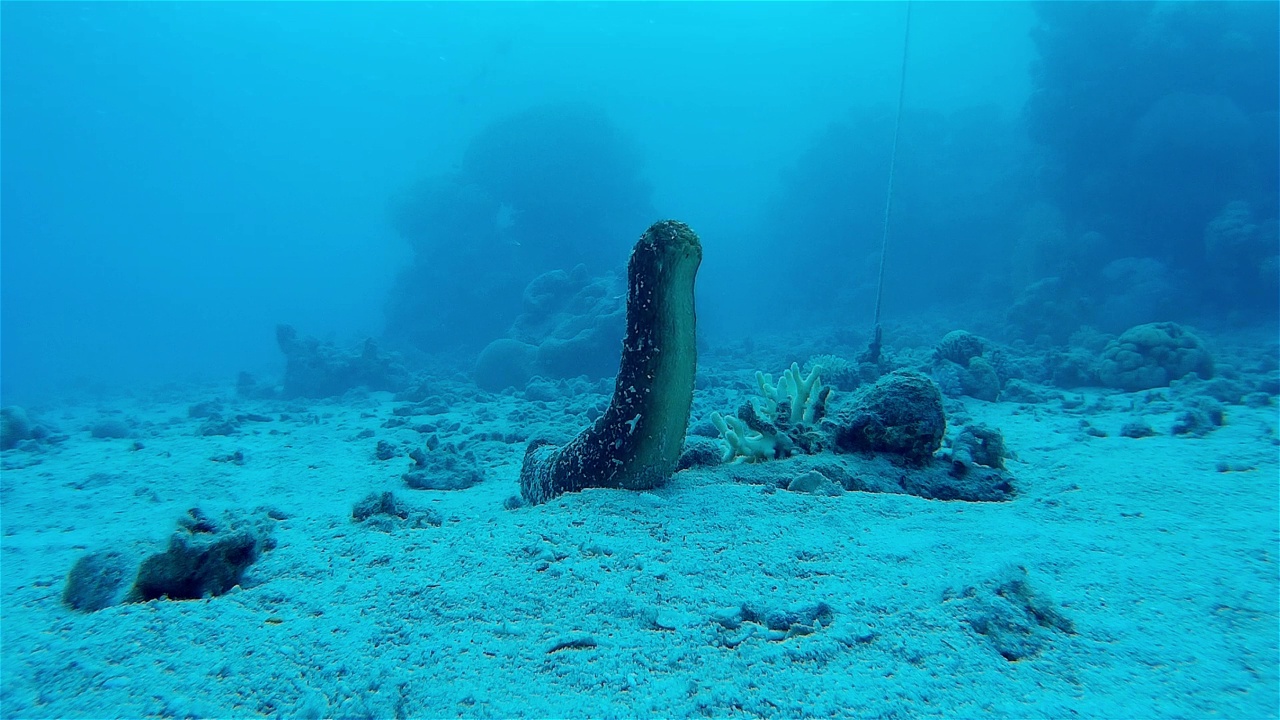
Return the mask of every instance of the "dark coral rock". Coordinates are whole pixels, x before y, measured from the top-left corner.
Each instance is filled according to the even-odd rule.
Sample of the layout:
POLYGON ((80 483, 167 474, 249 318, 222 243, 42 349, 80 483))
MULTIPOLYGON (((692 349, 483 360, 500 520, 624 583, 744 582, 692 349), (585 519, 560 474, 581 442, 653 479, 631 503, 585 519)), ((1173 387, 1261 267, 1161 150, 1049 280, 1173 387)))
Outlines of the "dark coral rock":
POLYGON ((677 464, 677 470, 683 470, 698 467, 708 467, 720 464, 724 453, 720 443, 705 438, 695 437, 686 437, 684 449, 677 464))
POLYGON ((313 338, 299 338, 295 329, 287 325, 279 325, 277 329, 277 342, 286 359, 286 368, 282 392, 284 398, 321 398, 339 396, 354 388, 363 387, 369 390, 402 390, 409 381, 405 369, 389 357, 381 355, 372 339, 366 340, 359 354, 341 351, 330 343, 323 343, 313 338))
POLYGON ((952 462, 932 461, 917 465, 906 466, 882 456, 878 456, 853 463, 824 463, 818 466, 820 472, 838 482, 847 490, 864 492, 902 494, 938 500, 974 502, 1002 502, 1012 500, 1015 495, 1014 480, 1006 471, 974 464, 970 461, 953 458, 952 462))
POLYGON ((221 524, 216 524, 198 509, 194 509, 178 523, 182 529, 171 537, 166 551, 148 556, 139 566, 133 584, 125 598, 125 602, 142 602, 163 598, 187 600, 223 594, 242 582, 245 571, 266 551, 273 548, 268 517, 249 520, 230 513, 221 524))
POLYGON ((1020 566, 1006 566, 994 577, 976 587, 965 588, 959 592, 949 591, 943 600, 955 601, 964 620, 975 633, 985 638, 1000 655, 1011 662, 1033 657, 1042 651, 1052 640, 1054 632, 1070 635, 1075 633, 1073 622, 1063 614, 1053 602, 1031 588, 1026 569, 1020 566))
POLYGON ((401 477, 410 488, 430 490, 459 490, 471 487, 483 481, 484 475, 478 464, 474 453, 469 451, 462 453, 452 444, 447 444, 429 452, 415 450, 409 455, 414 461, 413 467, 401 477))
POLYGON ((14 448, 21 442, 33 438, 33 426, 26 412, 23 408, 15 406, 0 408, 0 450, 6 450, 14 448))
POLYGON ((1079 348, 1072 348, 1064 352, 1051 354, 1047 359, 1049 374, 1052 385, 1059 388, 1070 389, 1096 386, 1100 383, 1097 357, 1085 349, 1079 348))
POLYGON ((216 436, 230 436, 238 433, 239 429, 239 423, 234 420, 225 420, 215 417, 204 422, 198 430, 198 434, 205 437, 216 436))
POLYGON ((1013 379, 1006 383, 1000 395, 1000 400, 1008 402, 1030 404, 1037 404, 1060 398, 1061 394, 1052 390, 1017 379, 1013 379))
POLYGON ((380 493, 372 492, 353 506, 352 517, 353 521, 378 531, 390 533, 400 528, 422 529, 429 526, 438 528, 443 521, 439 513, 431 509, 423 510, 412 508, 400 500, 390 490, 380 493))
POLYGON ((953 457, 967 460, 975 464, 997 469, 1005 469, 1004 458, 1008 456, 1002 433, 999 430, 980 424, 966 426, 955 441, 953 457))
POLYGON ((90 433, 92 437, 100 439, 121 439, 129 437, 131 433, 131 429, 125 421, 114 418, 109 418, 95 422, 90 428, 90 433))
POLYGON ((1221 403, 1211 398, 1205 397, 1196 397, 1186 403, 1185 408, 1176 418, 1171 431, 1175 435, 1189 435, 1197 437, 1203 437, 1224 424, 1225 420, 1225 411, 1221 403))
POLYGON ((900 477, 902 492, 924 498, 951 501, 984 502, 1005 502, 1013 499, 1015 492, 1012 477, 1000 469, 957 460, 948 465, 936 462, 930 463, 922 468, 906 470, 900 477))
POLYGON ((1025 287, 1008 310, 1006 318, 1012 335, 1030 340, 1046 337, 1053 341, 1062 342, 1077 328, 1082 324, 1089 311, 1087 303, 1079 297, 1079 293, 1060 277, 1048 277, 1037 281, 1025 287))
POLYGON ((198 508, 191 508, 186 516, 180 518, 177 522, 179 527, 192 534, 213 534, 219 532, 219 525, 203 511, 198 508))
POLYGON ((409 510, 400 505, 392 492, 388 491, 382 493, 372 492, 353 506, 352 515, 353 521, 362 522, 375 515, 384 515, 404 519, 408 518, 409 510))
POLYGON ((199 599, 207 595, 221 595, 239 583, 245 569, 257 559, 257 538, 249 532, 235 532, 211 541, 190 536, 172 535, 167 552, 151 556, 141 566, 129 599, 135 601, 147 601, 166 597, 173 600, 199 599))
POLYGON ((1273 405, 1273 401, 1272 396, 1264 392, 1251 392, 1243 397, 1241 400, 1244 405, 1251 408, 1258 408, 1267 407, 1273 405))
POLYGON ((188 417, 192 419, 204 419, 217 418, 221 417, 223 409, 222 403, 216 400, 210 400, 194 404, 188 407, 188 417))
POLYGON ((822 472, 837 480, 846 489, 852 491, 911 495, 935 500, 973 502, 1004 502, 1012 500, 1016 493, 1013 478, 1003 470, 976 464, 968 457, 953 457, 949 463, 933 460, 917 465, 905 465, 882 455, 839 466, 823 465, 822 472))
POLYGON ((424 510, 413 510, 405 520, 405 525, 410 528, 415 529, 423 529, 427 527, 440 527, 444 521, 442 517, 435 509, 428 509, 424 510))
POLYGON ((93 612, 117 604, 123 600, 126 583, 133 568, 123 554, 113 551, 99 551, 82 557, 74 564, 66 579, 62 601, 68 608, 83 612, 93 612))
POLYGON ((246 458, 242 450, 237 450, 228 454, 216 455, 210 458, 213 462, 222 462, 231 463, 238 466, 243 466, 246 462, 246 458))
POLYGON ((1155 430, 1144 420, 1139 418, 1124 423, 1119 432, 1120 436, 1135 439, 1153 436, 1157 434, 1155 430))
POLYGON ((936 385, 927 377, 911 370, 898 370, 886 375, 870 386, 859 391, 854 399, 852 408, 841 413, 832 424, 834 448, 839 452, 882 452, 897 455, 909 462, 921 463, 927 460, 939 449, 947 425, 941 395, 936 385))

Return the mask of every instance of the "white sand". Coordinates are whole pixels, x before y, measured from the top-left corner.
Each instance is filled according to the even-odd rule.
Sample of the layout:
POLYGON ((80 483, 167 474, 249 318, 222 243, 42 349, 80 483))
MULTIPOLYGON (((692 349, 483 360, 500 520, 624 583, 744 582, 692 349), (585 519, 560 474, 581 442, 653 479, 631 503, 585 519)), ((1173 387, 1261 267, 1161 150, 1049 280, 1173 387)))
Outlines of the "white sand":
MULTIPOLYGON (((1020 495, 1010 504, 972 504, 859 493, 820 498, 728 482, 725 469, 683 472, 659 492, 587 491, 534 508, 503 510, 502 501, 514 493, 523 444, 471 442, 490 478, 478 487, 456 492, 410 491, 399 479, 408 459, 374 460, 378 438, 415 448, 423 442, 416 431, 379 427, 399 404, 383 393, 353 405, 315 404, 286 422, 246 423, 237 437, 198 437, 185 408, 213 394, 193 388, 189 396, 110 405, 139 425, 135 440, 94 440, 82 428, 103 415, 97 406, 43 412, 72 437, 48 453, 5 452, 3 479, 3 713, 4 717, 211 716, 359 717, 712 715, 923 717, 1263 718, 1277 716, 1278 477, 1276 408, 1228 407, 1228 425, 1201 439, 1168 436, 1172 415, 1149 418, 1162 435, 1136 440, 1117 436, 1128 411, 1073 416, 1054 402, 1035 407, 965 401, 975 419, 1002 429, 1020 495), (71 612, 60 603, 66 572, 85 552, 115 545, 159 550, 186 508, 251 510, 264 504, 290 515, 274 525, 279 545, 250 569, 243 588, 210 600, 121 605, 90 614, 71 612), (1010 562, 1027 568, 1029 583, 1075 625, 1075 635, 1047 628, 1039 655, 1011 663, 965 621, 964 590, 988 582, 1010 562), (742 604, 782 609, 829 604, 832 617, 812 633, 775 641, 757 624, 726 629, 714 618, 742 604), (373 490, 393 490, 408 504, 441 512, 443 526, 382 532, 350 521, 351 505, 373 490), (1082 416, 1111 436, 1091 439, 1078 431, 1082 416), (244 466, 209 460, 238 450, 246 455, 244 466), (570 640, 589 647, 547 650, 570 640), (368 427, 376 438, 351 440, 368 427), (1245 470, 1219 473, 1222 462, 1245 470)), ((506 417, 530 404, 504 396, 488 404, 453 408, 464 429, 444 440, 509 429, 506 417)), ((229 411, 279 414, 284 403, 227 401, 229 411)))

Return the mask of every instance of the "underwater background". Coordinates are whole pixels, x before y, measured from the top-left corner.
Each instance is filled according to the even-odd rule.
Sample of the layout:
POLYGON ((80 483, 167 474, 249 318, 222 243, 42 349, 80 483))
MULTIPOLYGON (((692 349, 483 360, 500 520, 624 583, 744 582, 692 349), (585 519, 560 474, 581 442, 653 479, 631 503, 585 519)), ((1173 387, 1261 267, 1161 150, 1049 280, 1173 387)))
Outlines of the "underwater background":
POLYGON ((457 716, 1276 717, 1280 710, 1280 6, 1272 2, 915 2, 0 3, 0 715, 7 717, 434 717, 457 716))

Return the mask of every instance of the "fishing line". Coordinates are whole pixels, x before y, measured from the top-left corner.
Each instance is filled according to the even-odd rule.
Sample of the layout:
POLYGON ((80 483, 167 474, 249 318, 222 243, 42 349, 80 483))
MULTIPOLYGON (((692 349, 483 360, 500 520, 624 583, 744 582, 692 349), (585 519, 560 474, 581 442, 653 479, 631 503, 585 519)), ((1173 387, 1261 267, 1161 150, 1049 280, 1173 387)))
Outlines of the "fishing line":
POLYGON ((890 218, 892 206, 894 181, 902 115, 909 45, 912 5, 911 0, 907 0, 906 5, 907 12, 904 28, 904 34, 896 117, 887 183, 886 198, 883 220, 877 290, 874 318, 873 338, 868 348, 867 357, 871 362, 878 362, 882 343, 881 311, 884 282, 885 261, 890 227, 890 218))

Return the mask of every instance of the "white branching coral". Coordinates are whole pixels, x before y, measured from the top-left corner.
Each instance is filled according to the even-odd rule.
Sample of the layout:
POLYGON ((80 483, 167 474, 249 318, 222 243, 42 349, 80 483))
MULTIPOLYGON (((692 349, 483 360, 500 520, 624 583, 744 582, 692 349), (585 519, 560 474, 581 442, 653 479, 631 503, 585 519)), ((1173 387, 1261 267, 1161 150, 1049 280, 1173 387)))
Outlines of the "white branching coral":
POLYGON ((782 450, 781 440, 785 439, 785 435, 767 434, 752 429, 740 418, 732 416, 724 416, 717 412, 712 412, 710 418, 726 443, 720 462, 731 462, 739 459, 746 462, 757 462, 772 459, 781 456, 782 450))
POLYGON ((757 371, 756 378, 761 394, 765 398, 767 415, 775 417, 781 407, 788 406, 787 424, 814 423, 818 394, 822 388, 820 384, 820 374, 823 368, 819 365, 814 365, 806 378, 803 374, 798 364, 793 362, 790 368, 784 371, 775 386, 771 375, 757 371))
POLYGON ((726 444, 723 462, 737 461, 754 462, 789 456, 798 451, 806 453, 815 452, 820 442, 814 429, 825 413, 826 403, 831 391, 820 382, 821 366, 814 366, 807 375, 801 372, 798 363, 792 363, 791 367, 783 372, 775 385, 772 375, 757 371, 756 378, 762 401, 760 408, 750 401, 742 406, 735 417, 713 412, 710 417, 726 444))

